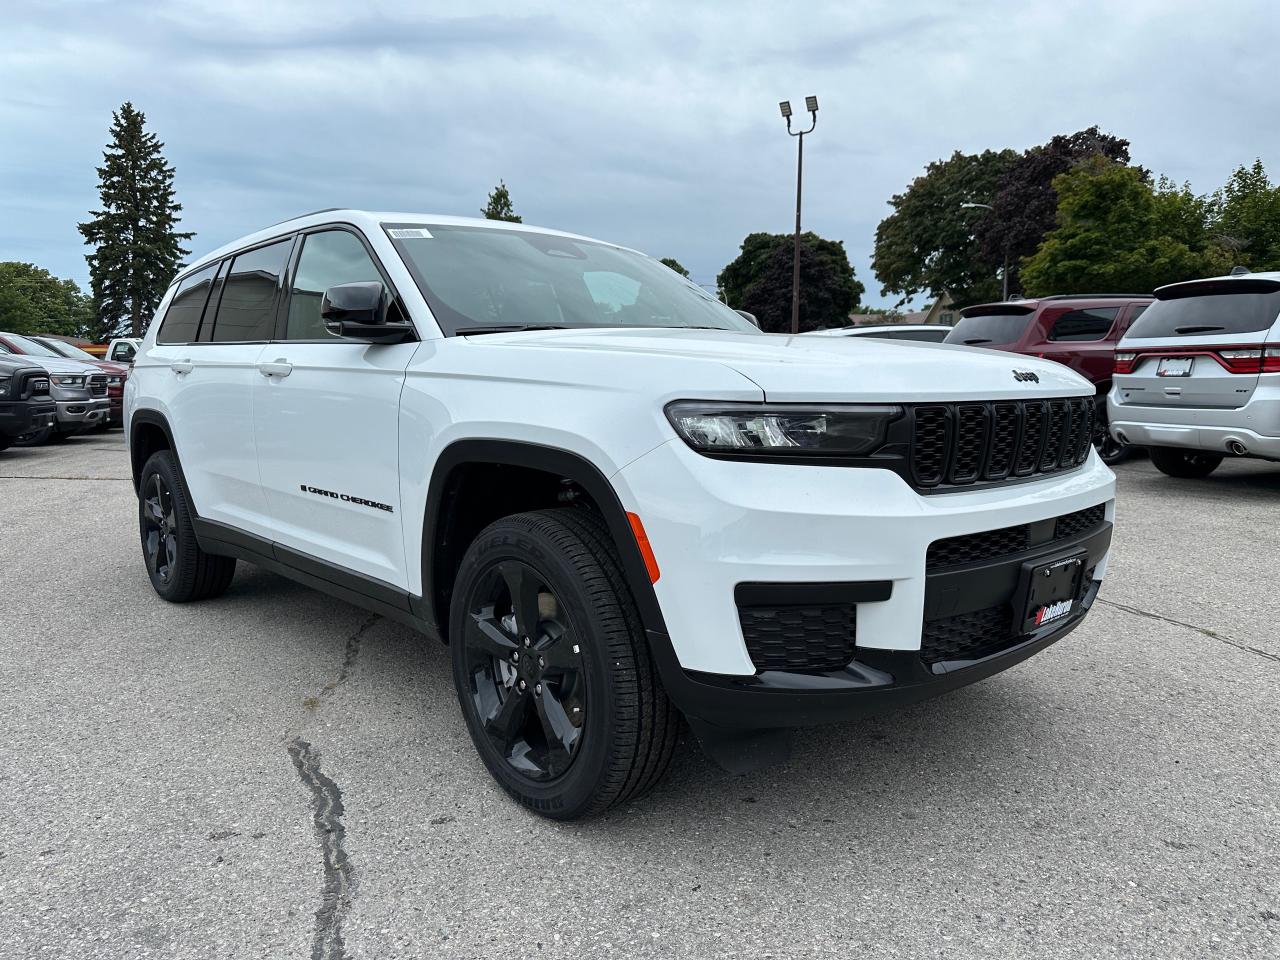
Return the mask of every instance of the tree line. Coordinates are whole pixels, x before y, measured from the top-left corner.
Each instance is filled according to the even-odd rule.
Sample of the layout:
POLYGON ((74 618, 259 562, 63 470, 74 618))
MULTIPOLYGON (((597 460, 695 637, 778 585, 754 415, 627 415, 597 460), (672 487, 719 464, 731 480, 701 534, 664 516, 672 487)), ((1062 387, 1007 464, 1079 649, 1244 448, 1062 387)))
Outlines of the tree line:
MULTIPOLYGON (((1011 149, 954 154, 933 162, 888 203, 892 211, 878 224, 871 267, 884 296, 898 295, 900 306, 915 298, 948 296, 959 306, 999 298, 1005 269, 1011 294, 1032 296, 1086 292, 1147 292, 1167 282, 1225 273, 1238 264, 1255 271, 1280 269, 1280 185, 1273 185, 1261 161, 1236 169, 1223 187, 1204 196, 1130 162, 1129 142, 1094 126, 1019 152, 1011 149)), ((89 247, 90 292, 31 263, 0 262, 0 330, 65 334, 99 341, 121 334, 141 335, 173 276, 182 267, 192 233, 179 230, 181 206, 175 199, 174 168, 164 159, 162 141, 145 127, 145 115, 128 102, 115 112, 98 174, 100 205, 78 228, 89 247)), ((729 306, 756 314, 766 332, 789 330, 794 243, 792 235, 755 232, 744 238, 738 255, 716 276, 717 293, 729 306)), ((859 306, 864 292, 842 242, 805 232, 800 240, 801 330, 842 325, 852 311, 887 312, 859 306)), ((520 223, 508 186, 500 179, 480 213, 489 219, 520 223)), ((690 272, 669 256, 660 261, 686 278, 690 272)))

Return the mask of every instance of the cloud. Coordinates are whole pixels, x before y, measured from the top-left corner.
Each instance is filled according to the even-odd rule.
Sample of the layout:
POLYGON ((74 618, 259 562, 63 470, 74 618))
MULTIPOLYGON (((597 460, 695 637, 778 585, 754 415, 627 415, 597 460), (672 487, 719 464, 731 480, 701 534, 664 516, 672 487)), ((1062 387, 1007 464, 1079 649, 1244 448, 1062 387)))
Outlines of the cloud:
POLYGON ((1182 3, 819 2, 788 8, 775 3, 520 4, 403 4, 227 0, 161 4, 121 1, 32 4, 6 16, 6 51, 0 73, 0 259, 33 260, 82 282, 87 274, 75 225, 96 202, 94 174, 114 107, 130 98, 165 143, 196 252, 304 210, 343 205, 475 215, 501 176, 525 221, 587 233, 678 259, 709 284, 749 231, 789 231, 793 218, 795 141, 786 136, 775 103, 817 93, 822 105, 817 131, 806 142, 804 225, 844 242, 873 301, 879 288, 868 267, 874 231, 886 205, 929 161, 959 149, 1030 145, 1095 123, 1133 141, 1134 160, 1205 192, 1217 187, 1235 166, 1261 156, 1280 174, 1280 133, 1274 124, 1280 93, 1270 80, 1271 36, 1241 24, 1269 22, 1265 3, 1238 3, 1228 19, 1202 4, 1182 3))

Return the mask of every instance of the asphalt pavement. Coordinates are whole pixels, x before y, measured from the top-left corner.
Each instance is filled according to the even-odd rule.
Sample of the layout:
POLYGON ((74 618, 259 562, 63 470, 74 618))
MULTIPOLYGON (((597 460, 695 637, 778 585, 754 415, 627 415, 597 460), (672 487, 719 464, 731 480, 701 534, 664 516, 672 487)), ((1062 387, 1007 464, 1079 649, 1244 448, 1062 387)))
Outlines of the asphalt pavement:
POLYGON ((1228 463, 1206 481, 1172 481, 1140 459, 1121 465, 1115 544, 1108 578, 1091 618, 1070 637, 1010 671, 937 700, 867 721, 803 732, 787 766, 739 778, 718 771, 686 735, 667 780, 651 795, 590 824, 556 825, 519 810, 495 787, 475 755, 458 713, 445 649, 399 626, 244 564, 225 597, 198 605, 170 606, 154 596, 142 566, 127 460, 119 432, 0 454, 0 809, 0 957, 126 958, 731 957, 1268 958, 1280 956, 1280 635, 1279 464, 1228 463))

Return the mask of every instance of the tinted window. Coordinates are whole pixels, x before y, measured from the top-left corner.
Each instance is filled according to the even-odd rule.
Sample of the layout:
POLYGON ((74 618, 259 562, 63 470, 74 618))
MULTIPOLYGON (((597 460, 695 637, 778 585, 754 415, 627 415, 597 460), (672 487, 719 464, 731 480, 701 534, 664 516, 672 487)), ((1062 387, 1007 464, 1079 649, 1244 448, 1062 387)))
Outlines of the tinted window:
POLYGON ((1280 312, 1280 286, 1268 281, 1233 280, 1194 285, 1185 289, 1186 294, 1158 300, 1129 328, 1128 337, 1156 338, 1261 332, 1272 326, 1280 312))
POLYGON ((1128 323, 1130 327, 1145 313, 1149 306, 1144 304, 1136 307, 1129 318, 1128 323))
POLYGON ((273 339, 280 278, 286 266, 292 241, 285 240, 238 255, 233 261, 225 281, 217 309, 217 315, 211 338, 215 342, 263 341, 273 339))
POLYGON ((1072 310, 1062 314, 1053 321, 1048 337, 1049 341, 1094 341, 1103 339, 1110 329, 1119 311, 1118 308, 1096 308, 1072 310))
MULTIPOLYGON (((194 342, 216 269, 216 264, 193 274, 181 281, 164 317, 157 339, 158 344, 194 342)), ((132 356, 132 349, 126 353, 125 348, 133 345, 121 343, 116 345, 112 353, 112 359, 126 359, 132 356)))
POLYGON ((1002 345, 1012 343, 1019 339, 1026 329, 1030 316, 1030 311, 1025 313, 978 315, 962 318, 946 337, 944 342, 983 346, 994 344, 1002 345))
POLYGON ((360 239, 350 232, 337 230, 306 235, 293 282, 286 328, 286 338, 292 340, 338 339, 327 331, 321 318, 320 311, 323 294, 329 287, 352 282, 384 281, 381 274, 360 239))

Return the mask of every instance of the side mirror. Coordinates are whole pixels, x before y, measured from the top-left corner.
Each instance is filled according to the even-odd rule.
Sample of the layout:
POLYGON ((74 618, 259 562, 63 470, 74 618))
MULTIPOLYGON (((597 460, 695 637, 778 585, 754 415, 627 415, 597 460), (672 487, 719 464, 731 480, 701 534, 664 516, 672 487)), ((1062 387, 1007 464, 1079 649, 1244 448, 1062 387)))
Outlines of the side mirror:
POLYGON ((388 319, 391 303, 388 293, 381 282, 354 282, 331 287, 326 290, 321 303, 321 317, 327 330, 335 336, 372 343, 400 343, 413 334, 412 323, 388 319))
POLYGON ((760 325, 758 319, 755 315, 744 310, 738 310, 734 311, 759 329, 760 325))

